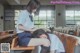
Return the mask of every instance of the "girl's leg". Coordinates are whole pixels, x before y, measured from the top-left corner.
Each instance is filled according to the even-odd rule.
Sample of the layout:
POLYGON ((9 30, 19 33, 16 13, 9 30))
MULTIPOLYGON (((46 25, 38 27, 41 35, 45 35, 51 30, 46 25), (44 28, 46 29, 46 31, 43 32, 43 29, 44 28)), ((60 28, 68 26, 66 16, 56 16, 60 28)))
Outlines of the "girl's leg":
POLYGON ((44 38, 31 38, 31 39, 28 45, 26 46, 37 46, 42 45, 48 47, 50 46, 50 41, 48 39, 44 38))
POLYGON ((39 53, 48 53, 50 48, 49 45, 50 47, 50 41, 48 39, 44 38, 32 38, 29 43, 28 46, 37 46, 42 45, 41 48, 41 52, 39 53))
POLYGON ((51 47, 41 46, 41 50, 40 53, 50 53, 50 50, 49 52, 50 48, 51 47))

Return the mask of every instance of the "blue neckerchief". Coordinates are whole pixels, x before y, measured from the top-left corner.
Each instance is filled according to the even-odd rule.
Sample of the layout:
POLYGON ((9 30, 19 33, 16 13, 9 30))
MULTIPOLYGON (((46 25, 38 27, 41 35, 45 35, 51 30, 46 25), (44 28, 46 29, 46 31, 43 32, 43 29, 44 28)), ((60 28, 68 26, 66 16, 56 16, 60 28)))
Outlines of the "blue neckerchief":
POLYGON ((32 15, 29 15, 31 21, 33 22, 33 18, 32 15))

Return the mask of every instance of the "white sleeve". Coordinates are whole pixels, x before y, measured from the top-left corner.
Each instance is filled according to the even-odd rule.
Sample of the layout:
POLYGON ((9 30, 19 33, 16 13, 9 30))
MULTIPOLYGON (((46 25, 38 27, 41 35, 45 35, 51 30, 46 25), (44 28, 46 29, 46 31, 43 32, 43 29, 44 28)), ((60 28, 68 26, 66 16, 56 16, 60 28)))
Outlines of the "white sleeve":
POLYGON ((24 15, 26 15, 25 11, 21 11, 19 15, 19 17, 17 21, 18 24, 24 24, 26 20, 26 16, 24 15))
POLYGON ((51 42, 51 46, 50 50, 56 50, 58 52, 65 52, 64 46, 63 45, 59 38, 55 35, 53 34, 49 34, 49 35, 51 42))

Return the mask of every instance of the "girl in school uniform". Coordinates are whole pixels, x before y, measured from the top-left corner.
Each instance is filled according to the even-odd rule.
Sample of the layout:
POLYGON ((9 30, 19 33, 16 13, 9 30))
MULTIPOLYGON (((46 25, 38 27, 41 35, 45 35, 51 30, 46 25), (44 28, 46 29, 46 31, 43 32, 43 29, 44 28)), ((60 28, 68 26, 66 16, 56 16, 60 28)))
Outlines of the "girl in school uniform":
POLYGON ((40 38, 36 38, 36 39, 31 37, 31 31, 32 33, 35 29, 33 20, 32 13, 33 12, 39 7, 40 3, 39 1, 35 0, 30 0, 26 8, 26 10, 22 10, 20 13, 19 18, 17 22, 17 25, 16 29, 19 39, 18 37, 19 45, 22 46, 37 46, 42 45, 43 47, 41 51, 40 53, 46 53, 46 51, 44 51, 46 50, 47 50, 50 45, 50 41, 48 39, 42 38, 44 39, 40 38), (42 50, 44 49, 45 49, 45 50, 42 50))

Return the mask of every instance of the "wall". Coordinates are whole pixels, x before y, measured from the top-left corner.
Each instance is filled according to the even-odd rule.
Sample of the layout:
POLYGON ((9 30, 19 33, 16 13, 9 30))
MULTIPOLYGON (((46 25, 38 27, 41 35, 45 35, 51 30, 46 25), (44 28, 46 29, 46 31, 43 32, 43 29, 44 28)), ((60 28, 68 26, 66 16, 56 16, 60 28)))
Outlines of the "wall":
POLYGON ((1 16, 4 16, 4 9, 3 5, 0 4, 0 31, 3 31, 3 19, 1 19, 1 16))
POLYGON ((10 9, 6 9, 5 7, 5 10, 4 13, 5 11, 4 16, 4 30, 14 30, 15 26, 14 28, 15 24, 14 19, 15 15, 14 12, 15 14, 14 10, 10 9))
POLYGON ((56 15, 55 19, 55 23, 56 27, 63 26, 63 28, 66 24, 65 17, 65 5, 55 5, 55 17, 56 15))

